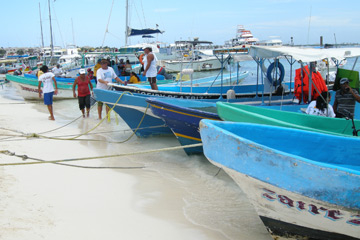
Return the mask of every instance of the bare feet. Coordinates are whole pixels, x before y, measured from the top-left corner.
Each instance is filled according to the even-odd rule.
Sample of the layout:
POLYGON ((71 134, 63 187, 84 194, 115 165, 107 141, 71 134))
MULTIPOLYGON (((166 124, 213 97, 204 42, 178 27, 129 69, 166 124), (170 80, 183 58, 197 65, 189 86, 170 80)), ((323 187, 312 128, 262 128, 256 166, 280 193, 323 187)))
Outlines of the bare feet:
POLYGON ((51 120, 55 120, 55 118, 51 116, 49 116, 48 119, 51 120))
POLYGON ((87 111, 87 117, 89 117, 89 113, 91 112, 87 111))

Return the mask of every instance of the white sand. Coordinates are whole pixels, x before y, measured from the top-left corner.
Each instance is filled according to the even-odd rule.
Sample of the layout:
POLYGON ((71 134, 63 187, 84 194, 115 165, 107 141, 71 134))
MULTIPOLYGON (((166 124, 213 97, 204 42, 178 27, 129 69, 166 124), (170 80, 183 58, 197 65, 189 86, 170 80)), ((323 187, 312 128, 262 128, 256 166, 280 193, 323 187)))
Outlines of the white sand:
MULTIPOLYGON (((47 164, 0 167, 0 239, 10 240, 15 239, 108 239, 154 239, 158 240, 179 239, 209 240, 228 239, 272 239, 246 198, 233 181, 223 172, 214 177, 218 169, 212 165, 203 157, 187 157, 182 150, 177 151, 110 159, 104 159, 71 163, 79 165, 90 166, 146 167, 142 169, 87 169, 47 164)), ((131 133, 124 131, 86 136, 86 138, 102 140, 102 142, 48 140, 40 139, 24 139, 0 141, 0 149, 47 160, 115 154, 180 145, 174 137, 160 137, 145 139, 133 138, 125 144, 108 143, 107 141, 122 141, 131 133)), ((55 102, 54 107, 56 121, 49 121, 46 107, 40 102, 31 103, 23 101, 10 86, 0 89, 0 127, 28 133, 37 133, 59 127, 78 117, 80 113, 75 100, 55 102)), ((97 124, 96 111, 92 111, 90 119, 81 119, 66 127, 46 135, 59 136, 79 133, 91 128, 97 124)), ((105 122, 93 132, 107 132, 128 128, 119 118, 119 126, 116 122, 113 114, 111 123, 105 122)), ((23 161, 17 158, 0 154, 0 163, 23 161)), ((0 134, 2 139, 13 132, 0 129, 0 134)))

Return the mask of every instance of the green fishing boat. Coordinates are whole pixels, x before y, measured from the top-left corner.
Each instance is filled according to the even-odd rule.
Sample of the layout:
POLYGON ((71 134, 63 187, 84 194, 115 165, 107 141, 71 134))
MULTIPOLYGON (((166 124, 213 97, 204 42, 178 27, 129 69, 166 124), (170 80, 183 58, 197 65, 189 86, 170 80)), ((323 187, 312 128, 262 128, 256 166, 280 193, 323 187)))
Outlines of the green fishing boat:
MULTIPOLYGON (((312 115, 301 113, 276 110, 252 106, 221 102, 217 102, 217 111, 221 119, 228 121, 253 123, 300 129, 303 130, 313 131, 327 134, 353 136, 353 126, 352 121, 342 118, 331 118, 312 115)), ((354 120, 355 126, 360 127, 360 120, 354 120)))

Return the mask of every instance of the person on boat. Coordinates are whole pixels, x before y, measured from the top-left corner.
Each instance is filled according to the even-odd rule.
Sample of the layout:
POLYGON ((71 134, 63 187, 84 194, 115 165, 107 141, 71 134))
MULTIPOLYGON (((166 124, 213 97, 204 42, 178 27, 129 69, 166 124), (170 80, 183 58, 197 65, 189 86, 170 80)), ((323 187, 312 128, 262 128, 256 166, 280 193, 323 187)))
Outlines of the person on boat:
POLYGON ((99 59, 94 67, 94 75, 93 79, 95 80, 95 84, 97 84, 97 70, 101 68, 101 59, 99 59))
MULTIPOLYGON (((112 83, 112 79, 114 79, 118 82, 125 85, 125 82, 120 79, 116 74, 112 68, 108 66, 108 62, 106 59, 102 59, 101 62, 101 68, 97 70, 97 84, 95 88, 108 90, 108 83, 112 83)), ((99 119, 102 119, 102 115, 103 103, 99 101, 98 104, 98 113, 99 119)), ((110 109, 107 105, 106 107, 106 111, 107 115, 110 109)))
POLYGON ((129 60, 126 60, 126 63, 124 68, 125 76, 130 76, 131 70, 132 72, 132 67, 129 60))
POLYGON ((136 84, 140 83, 140 79, 138 75, 134 72, 131 72, 130 74, 130 78, 129 83, 132 84, 136 84))
POLYGON ((87 71, 87 76, 91 81, 94 77, 94 72, 90 69, 92 68, 88 68, 87 71))
POLYGON ((56 67, 55 66, 52 70, 52 73, 56 76, 54 77, 59 77, 63 74, 63 70, 61 69, 60 64, 57 64, 56 67))
POLYGON ((72 87, 73 93, 74 98, 78 97, 78 99, 79 107, 81 111, 84 118, 85 118, 85 106, 86 108, 86 116, 89 117, 90 109, 90 88, 93 95, 93 87, 91 83, 91 78, 86 73, 85 69, 80 69, 79 72, 80 75, 76 78, 74 82, 72 87), (75 90, 75 89, 77 85, 78 95, 77 97, 75 90))
POLYGON ((330 117, 334 118, 335 116, 335 112, 334 114, 333 108, 329 103, 331 98, 330 94, 327 92, 322 92, 320 96, 318 96, 316 100, 311 102, 307 108, 306 110, 306 114, 321 116, 330 117))
POLYGON ((40 99, 43 92, 44 96, 44 104, 47 105, 48 110, 50 114, 49 119, 50 120, 55 120, 53 112, 53 105, 52 107, 53 101, 53 95, 58 93, 57 83, 55 79, 55 75, 51 72, 50 73, 48 68, 45 64, 40 70, 44 73, 39 77, 38 89, 39 95, 40 99), (41 91, 41 86, 43 83, 43 88, 41 91), (55 85, 55 90, 53 85, 53 84, 55 85))
POLYGON ((141 70, 139 71, 143 72, 144 70, 144 61, 143 63, 144 55, 146 54, 142 53, 141 56, 140 54, 138 58, 141 65, 141 70))
POLYGON ((143 73, 143 76, 146 76, 153 90, 158 90, 158 87, 156 82, 157 70, 156 66, 157 60, 156 56, 153 52, 152 54, 152 48, 150 47, 146 47, 144 50, 145 55, 144 58, 144 65, 145 69, 143 73))
POLYGON ((124 71, 125 67, 124 59, 120 59, 120 61, 118 65, 118 69, 119 75, 124 75, 124 71))
POLYGON ((336 114, 336 117, 340 118, 349 117, 349 114, 353 115, 355 111, 355 101, 360 103, 360 98, 359 94, 357 90, 353 89, 349 86, 349 79, 347 78, 342 78, 340 81, 340 89, 336 91, 335 98, 334 106, 334 110, 336 114))
POLYGON ((43 73, 40 68, 36 73, 37 78, 39 79, 39 78, 43 73))

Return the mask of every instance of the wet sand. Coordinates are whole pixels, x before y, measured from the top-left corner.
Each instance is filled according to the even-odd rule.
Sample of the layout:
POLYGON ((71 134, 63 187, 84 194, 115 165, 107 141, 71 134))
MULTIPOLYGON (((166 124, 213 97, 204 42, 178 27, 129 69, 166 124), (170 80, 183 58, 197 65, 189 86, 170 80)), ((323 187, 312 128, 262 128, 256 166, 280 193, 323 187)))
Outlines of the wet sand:
MULTIPOLYGON (((233 240, 238 239, 272 239, 254 210, 237 185, 222 171, 216 176, 218 168, 209 163, 204 156, 188 157, 181 149, 176 151, 74 162, 68 163, 72 165, 102 168, 83 168, 51 164, 44 164, 0 167, 0 239, 10 240, 15 239, 149 239, 163 240, 176 239, 212 240, 225 239, 233 240), (128 169, 128 167, 142 167, 135 169, 128 169)), ((175 146, 180 146, 175 137, 156 137, 145 139, 134 137, 122 144, 110 142, 125 140, 131 133, 121 119, 112 114, 110 123, 104 122, 89 135, 82 137, 98 141, 78 141, 25 138, 6 138, 17 133, 11 130, 27 133, 38 133, 61 127, 81 115, 76 100, 59 101, 54 103, 55 122, 47 120, 48 112, 42 102, 25 102, 10 85, 0 89, 0 150, 8 150, 17 154, 48 160, 52 160, 126 153, 175 146)), ((64 136, 82 133, 98 124, 96 109, 92 109, 90 118, 80 119, 65 127, 43 135, 50 136, 64 136)), ((0 163, 24 161, 11 156, 0 154, 0 163)))

